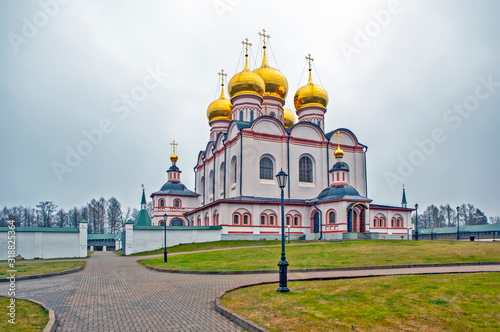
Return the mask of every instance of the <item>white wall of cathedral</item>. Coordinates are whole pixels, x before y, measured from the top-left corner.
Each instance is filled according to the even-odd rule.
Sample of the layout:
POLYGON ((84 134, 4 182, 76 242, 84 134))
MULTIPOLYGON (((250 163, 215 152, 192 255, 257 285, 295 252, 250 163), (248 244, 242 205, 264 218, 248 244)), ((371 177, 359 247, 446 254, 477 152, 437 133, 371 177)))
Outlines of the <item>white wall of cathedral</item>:
MULTIPOLYGON (((290 165, 288 165, 288 149, 287 145, 288 137, 280 126, 272 119, 265 117, 253 123, 251 128, 242 129, 243 141, 241 145, 240 131, 234 124, 230 126, 226 143, 226 150, 219 141, 214 156, 213 145, 209 145, 205 154, 205 158, 196 171, 196 192, 200 194, 199 204, 203 205, 222 198, 227 198, 240 196, 279 197, 280 192, 276 182, 275 176, 281 168, 290 175, 290 198, 309 199, 316 197, 322 190, 330 185, 329 170, 336 162, 334 155, 337 144, 330 143, 328 150, 329 157, 327 158, 326 140, 318 128, 309 124, 297 124, 292 130, 289 146, 289 155, 290 165), (263 158, 268 158, 272 164, 271 178, 261 178, 261 162, 263 158), (309 160, 311 167, 310 177, 304 179, 300 172, 300 162, 304 157, 309 160), (224 175, 226 180, 224 187, 224 175)), ((342 132, 341 145, 345 152, 343 160, 349 165, 350 171, 347 175, 347 182, 359 191, 361 195, 366 196, 365 164, 364 159, 365 153, 360 146, 356 147, 356 141, 346 132, 342 132)), ((286 193, 288 198, 288 187, 286 193)))
POLYGON ((260 97, 252 95, 242 95, 231 98, 231 101, 233 105, 232 110, 232 120, 252 122, 257 118, 263 115, 261 107, 263 99, 260 97))
POLYGON ((411 233, 414 227, 411 221, 411 211, 397 210, 378 208, 371 208, 369 212, 369 220, 371 233, 372 232, 378 233, 382 235, 386 234, 391 235, 396 235, 407 236, 409 232, 411 238, 411 233))

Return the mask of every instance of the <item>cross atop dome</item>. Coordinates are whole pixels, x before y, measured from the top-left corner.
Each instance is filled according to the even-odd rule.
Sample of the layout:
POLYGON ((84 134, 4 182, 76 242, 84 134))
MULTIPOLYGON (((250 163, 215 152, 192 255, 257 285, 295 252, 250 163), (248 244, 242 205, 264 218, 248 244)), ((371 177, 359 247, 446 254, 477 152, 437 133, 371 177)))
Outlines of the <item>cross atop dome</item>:
POLYGON ((262 32, 257 33, 262 37, 263 41, 263 47, 265 50, 266 46, 266 38, 269 39, 270 37, 270 36, 268 33, 266 36, 266 30, 264 29, 262 29, 262 32))
POLYGON ((248 54, 249 46, 252 46, 252 44, 250 43, 248 38, 245 38, 245 40, 241 42, 244 46, 245 44, 245 57, 248 57, 248 54))
POLYGON ((338 144, 338 148, 335 150, 334 155, 337 160, 340 161, 344 154, 343 150, 340 147, 340 139, 342 136, 343 135, 339 132, 341 131, 336 131, 333 135, 337 137, 338 144))
POLYGON ((220 70, 222 71, 217 74, 221 77, 221 85, 224 86, 224 77, 227 77, 227 75, 224 71, 223 69, 220 70))
POLYGON ((310 53, 305 57, 306 59, 307 61, 308 59, 309 71, 311 71, 311 67, 312 61, 313 61, 315 60, 311 57, 310 53))

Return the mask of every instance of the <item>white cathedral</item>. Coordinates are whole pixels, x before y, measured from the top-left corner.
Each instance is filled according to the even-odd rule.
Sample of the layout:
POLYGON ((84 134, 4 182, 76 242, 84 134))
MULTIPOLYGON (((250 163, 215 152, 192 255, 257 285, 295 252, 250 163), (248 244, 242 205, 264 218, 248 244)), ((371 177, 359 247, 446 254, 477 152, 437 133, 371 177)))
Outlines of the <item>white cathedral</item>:
POLYGON ((210 139, 198 156, 195 168, 195 191, 188 190, 180 181, 181 171, 176 165, 178 158, 174 152, 171 158, 172 166, 167 170, 168 180, 159 191, 152 193, 153 206, 151 218, 151 226, 164 225, 164 214, 168 215, 167 226, 222 226, 222 234, 234 234, 241 238, 256 238, 280 233, 281 221, 281 192, 275 176, 281 169, 288 174, 285 190, 285 225, 293 237, 304 235, 308 238, 340 239, 347 234, 377 234, 389 237, 410 236, 413 226, 411 222, 411 208, 407 208, 404 190, 401 207, 372 204, 372 199, 367 197, 366 146, 360 143, 350 130, 343 128, 327 131, 324 127, 324 116, 327 111, 328 95, 324 88, 313 82, 311 74, 311 56, 307 57, 309 64, 309 79, 307 84, 298 89, 294 96, 294 105, 298 120, 295 124, 295 115, 283 106, 289 89, 287 79, 280 71, 268 65, 266 54, 266 35, 264 30, 260 35, 263 39, 263 59, 260 67, 250 72, 248 64, 248 38, 243 43, 246 49, 244 70, 232 76, 228 84, 229 100, 224 97, 224 72, 220 72, 222 84, 221 97, 208 105, 207 114, 210 127, 210 139))

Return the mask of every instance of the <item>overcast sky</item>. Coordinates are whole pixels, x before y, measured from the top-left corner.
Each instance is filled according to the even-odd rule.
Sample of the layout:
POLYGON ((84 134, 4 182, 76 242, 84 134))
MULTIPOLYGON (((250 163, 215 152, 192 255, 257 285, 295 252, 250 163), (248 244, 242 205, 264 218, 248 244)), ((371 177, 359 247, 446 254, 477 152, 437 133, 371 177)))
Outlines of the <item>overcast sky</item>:
MULTIPOLYGON (((327 131, 343 127, 353 131, 361 143, 367 145, 368 195, 375 203, 399 205, 401 200, 401 181, 405 183, 409 205, 473 203, 489 216, 500 215, 498 186, 500 182, 499 163, 500 50, 500 3, 496 1, 290 1, 209 0, 205 1, 55 0, 28 1, 0 1, 0 90, 1 120, 0 206, 35 205, 40 201, 51 200, 65 209, 82 205, 93 198, 115 196, 124 206, 140 207, 141 184, 145 184, 147 194, 158 190, 166 180, 172 139, 179 143, 178 153, 183 183, 194 190, 194 168, 198 152, 205 148, 209 135, 206 107, 217 97, 218 73, 222 68, 231 76, 241 69, 241 41, 248 37, 253 44, 252 51, 260 66, 258 33, 263 27, 271 36, 270 64, 284 72, 289 82, 287 104, 290 109, 296 89, 306 83, 305 56, 310 52, 320 80, 330 97, 324 123, 327 131), (124 95, 135 95, 128 101, 124 95)), ((251 57, 251 69, 255 68, 255 60, 251 57)))

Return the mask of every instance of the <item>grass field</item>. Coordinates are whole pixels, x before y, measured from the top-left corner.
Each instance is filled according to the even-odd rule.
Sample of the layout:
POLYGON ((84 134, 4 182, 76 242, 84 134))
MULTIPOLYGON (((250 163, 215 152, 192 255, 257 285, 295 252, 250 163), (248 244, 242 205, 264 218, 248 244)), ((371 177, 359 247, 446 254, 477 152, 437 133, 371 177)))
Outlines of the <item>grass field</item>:
MULTIPOLYGON (((216 241, 212 242, 196 243, 182 244, 175 246, 167 248, 168 253, 188 252, 204 250, 219 249, 223 249, 237 247, 257 246, 274 245, 278 245, 282 242, 278 241, 256 241, 238 240, 236 241, 216 241)), ((142 256, 159 254, 163 254, 164 249, 162 248, 160 249, 137 253, 130 255, 131 256, 142 256)), ((120 251, 115 251, 116 254, 121 255, 123 251, 119 250, 120 251)), ((297 242, 292 241, 293 244, 297 242)))
MULTIPOLYGON (((325 268, 361 266, 378 266, 408 264, 446 263, 488 261, 500 261, 500 242, 460 242, 428 241, 391 241, 385 240, 375 241, 358 241, 323 243, 314 243, 309 245, 295 246, 287 246, 286 251, 287 260, 290 264, 289 269, 314 268, 325 268)), ((244 270, 276 270, 280 255, 281 247, 270 247, 266 248, 238 249, 170 256, 167 263, 163 263, 163 257, 141 260, 141 263, 161 268, 181 270, 210 271, 221 270, 225 271, 244 270)))
POLYGON ((222 305, 272 331, 451 331, 498 331, 500 327, 500 273, 479 273, 475 274, 457 274, 383 277, 321 281, 289 282, 290 293, 276 293, 277 284, 262 285, 239 289, 228 293, 222 299, 222 305))
MULTIPOLYGON (((81 266, 85 266, 86 262, 84 261, 71 261, 45 262, 42 261, 34 263, 16 264, 14 270, 17 270, 16 277, 42 274, 46 274, 56 272, 64 271, 74 269, 81 266)), ((12 270, 8 265, 0 265, 0 278, 5 278, 9 276, 6 270, 12 270)))
POLYGON ((2 314, 2 318, 0 321, 0 331, 43 331, 49 320, 49 315, 47 311, 39 305, 26 300, 22 300, 16 299, 15 304, 16 317, 15 321, 15 325, 8 322, 9 316, 7 316, 7 307, 10 303, 10 299, 6 297, 0 297, 0 307, 4 309, 5 314, 2 314))

